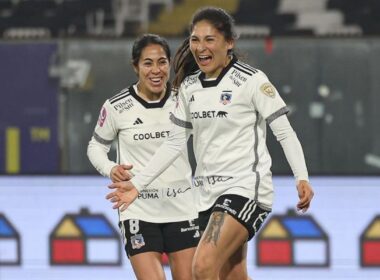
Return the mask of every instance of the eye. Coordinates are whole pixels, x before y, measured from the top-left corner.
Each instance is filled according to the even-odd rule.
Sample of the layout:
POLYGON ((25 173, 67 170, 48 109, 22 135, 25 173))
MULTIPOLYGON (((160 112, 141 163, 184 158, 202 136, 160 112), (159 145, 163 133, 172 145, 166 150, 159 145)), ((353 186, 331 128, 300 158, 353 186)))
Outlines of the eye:
POLYGON ((152 66, 152 62, 148 61, 147 61, 142 64, 146 67, 148 67, 152 66))
POLYGON ((199 41, 198 38, 194 37, 191 37, 190 41, 193 42, 198 42, 199 41))
POLYGON ((159 64, 163 66, 168 64, 168 60, 166 59, 162 59, 164 60, 160 60, 159 63, 159 64))

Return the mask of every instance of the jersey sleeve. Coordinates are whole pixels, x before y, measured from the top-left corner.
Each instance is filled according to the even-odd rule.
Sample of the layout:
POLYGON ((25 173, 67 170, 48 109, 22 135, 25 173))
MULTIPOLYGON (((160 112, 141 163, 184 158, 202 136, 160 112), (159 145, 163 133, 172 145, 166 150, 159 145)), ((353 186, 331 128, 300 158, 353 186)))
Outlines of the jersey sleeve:
POLYGON ((170 118, 171 120, 174 124, 184 128, 192 129, 192 125, 190 116, 189 109, 187 102, 187 99, 184 90, 183 86, 181 86, 177 95, 176 105, 170 118))
POLYGON ((113 109, 110 105, 108 101, 106 101, 101 109, 99 116, 98 121, 94 130, 93 135, 88 145, 87 150, 87 154, 90 161, 97 171, 104 176, 109 177, 111 169, 118 164, 108 159, 108 153, 111 147, 112 143, 116 136, 118 131, 114 114, 113 109))
POLYGON ((282 147, 287 160, 291 168, 295 178, 297 182, 301 180, 305 180, 308 181, 308 173, 307 169, 304 155, 302 147, 296 134, 290 124, 287 117, 284 114, 276 119, 269 125, 278 142, 280 143, 282 147))
POLYGON ((256 78, 253 83, 252 90, 252 101, 256 109, 265 120, 269 124, 278 117, 288 113, 289 111, 285 103, 279 94, 277 90, 271 83, 267 77, 264 73, 260 71, 260 72, 255 75, 256 78))
POLYGON ((159 148, 155 153, 148 163, 141 172, 132 178, 131 181, 136 188, 140 192, 146 188, 163 172, 173 163, 184 149, 186 149, 186 144, 190 136, 190 134, 186 128, 180 125, 173 125, 171 130, 167 139, 159 148))
POLYGON ((155 153, 149 162, 140 173, 130 180, 139 192, 146 188, 163 172, 173 163, 184 149, 186 149, 186 144, 191 134, 188 129, 192 129, 192 125, 190 121, 188 105, 186 101, 186 97, 181 86, 178 93, 175 107, 170 117, 173 124, 167 139, 155 153))

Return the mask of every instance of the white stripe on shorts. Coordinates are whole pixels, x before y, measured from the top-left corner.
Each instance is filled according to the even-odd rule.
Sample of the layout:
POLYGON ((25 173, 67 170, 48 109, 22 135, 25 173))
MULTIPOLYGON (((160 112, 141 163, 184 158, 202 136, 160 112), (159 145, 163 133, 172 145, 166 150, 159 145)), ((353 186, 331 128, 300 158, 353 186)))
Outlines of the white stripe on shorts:
POLYGON ((250 218, 253 212, 254 213, 255 212, 257 205, 258 204, 254 204, 254 206, 252 210, 250 212, 246 220, 245 219, 245 223, 246 221, 247 223, 250 218))
POLYGON ((124 221, 121 221, 121 223, 120 230, 124 245, 127 245, 127 239, 125 234, 125 230, 124 221))
POLYGON ((238 218, 240 218, 244 221, 247 215, 251 209, 254 203, 254 201, 252 200, 248 200, 241 211, 240 212, 238 216, 238 218))

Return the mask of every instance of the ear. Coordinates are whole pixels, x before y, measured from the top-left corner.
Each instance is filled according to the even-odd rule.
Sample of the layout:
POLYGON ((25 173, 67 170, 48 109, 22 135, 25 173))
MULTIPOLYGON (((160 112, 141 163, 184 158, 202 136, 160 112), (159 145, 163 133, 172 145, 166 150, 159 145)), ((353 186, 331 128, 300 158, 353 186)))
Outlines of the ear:
POLYGON ((136 74, 137 76, 139 72, 138 66, 135 66, 133 63, 132 65, 134 70, 136 74))
POLYGON ((227 45, 228 51, 230 51, 234 48, 235 44, 235 41, 233 40, 229 40, 231 41, 227 41, 227 45))

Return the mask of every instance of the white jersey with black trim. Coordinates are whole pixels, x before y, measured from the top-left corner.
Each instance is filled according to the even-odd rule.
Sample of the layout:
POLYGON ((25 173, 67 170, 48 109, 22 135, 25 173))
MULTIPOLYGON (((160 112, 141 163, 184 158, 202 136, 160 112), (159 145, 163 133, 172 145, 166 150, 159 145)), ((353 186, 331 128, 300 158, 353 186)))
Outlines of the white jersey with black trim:
MULTIPOLYGON (((176 101, 172 96, 168 84, 168 89, 162 100, 156 103, 148 103, 136 94, 136 86, 134 85, 107 100, 102 107, 99 119, 92 138, 89 144, 88 153, 91 161, 101 174, 108 176, 113 163, 103 156, 100 161, 96 157, 99 153, 107 153, 114 139, 117 139, 117 160, 119 164, 133 163, 132 174, 139 173, 149 161, 152 156, 168 136, 170 130, 173 125, 169 118, 176 101)), ((147 189, 142 190, 135 202, 128 207, 128 209, 119 213, 120 220, 135 219, 156 223, 166 223, 193 219, 197 218, 194 197, 194 189, 191 183, 191 168, 188 161, 187 150, 183 148, 183 151, 173 164, 151 183, 147 189)))
POLYGON ((199 211, 204 211, 211 207, 219 196, 225 194, 236 194, 255 200, 263 209, 270 210, 273 202, 273 189, 271 169, 271 158, 266 145, 266 126, 277 118, 287 113, 288 109, 282 98, 263 72, 233 58, 229 64, 220 74, 216 80, 206 80, 204 74, 199 71, 187 77, 180 87, 178 104, 171 118, 174 123, 180 126, 192 129, 194 150, 197 166, 194 182, 195 186, 199 187, 199 211))

